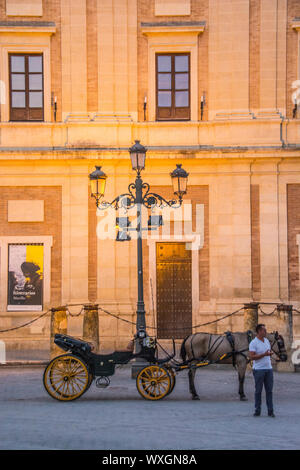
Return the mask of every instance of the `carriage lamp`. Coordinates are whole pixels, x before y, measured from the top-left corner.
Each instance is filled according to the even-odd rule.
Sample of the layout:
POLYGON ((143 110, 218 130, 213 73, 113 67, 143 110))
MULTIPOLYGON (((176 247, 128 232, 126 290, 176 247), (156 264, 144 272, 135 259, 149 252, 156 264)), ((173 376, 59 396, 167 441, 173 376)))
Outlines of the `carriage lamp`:
POLYGON ((182 168, 182 164, 177 164, 175 170, 171 173, 170 174, 172 181, 174 194, 177 195, 180 201, 182 200, 182 196, 187 193, 187 185, 188 173, 182 168))
POLYGON ((147 149, 142 145, 141 145, 139 140, 135 140, 135 144, 130 148, 129 149, 130 157, 131 159, 132 169, 138 172, 139 174, 145 167, 145 162, 147 149))
POLYGON ((97 208, 99 204, 99 202, 104 195, 105 191, 106 182, 107 176, 101 169, 101 166, 97 166, 94 168, 96 168, 89 176, 91 187, 91 196, 95 198, 96 200, 97 208))
POLYGON ((137 332, 137 337, 140 339, 142 339, 146 337, 147 336, 146 331, 142 328, 140 328, 137 332))

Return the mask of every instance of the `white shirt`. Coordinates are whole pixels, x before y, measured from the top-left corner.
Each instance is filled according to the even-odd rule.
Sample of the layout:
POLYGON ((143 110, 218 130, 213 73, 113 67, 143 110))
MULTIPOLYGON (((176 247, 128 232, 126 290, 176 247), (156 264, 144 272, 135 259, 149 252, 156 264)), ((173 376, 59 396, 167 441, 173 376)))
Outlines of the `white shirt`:
MULTIPOLYGON (((267 338, 263 338, 263 341, 259 339, 256 337, 255 339, 251 341, 249 347, 249 351, 255 352, 258 356, 259 355, 266 352, 266 351, 271 350, 271 346, 269 341, 267 338)), ((253 369, 257 370, 266 369, 272 369, 271 361, 270 356, 265 356, 260 359, 256 360, 253 361, 253 369)))

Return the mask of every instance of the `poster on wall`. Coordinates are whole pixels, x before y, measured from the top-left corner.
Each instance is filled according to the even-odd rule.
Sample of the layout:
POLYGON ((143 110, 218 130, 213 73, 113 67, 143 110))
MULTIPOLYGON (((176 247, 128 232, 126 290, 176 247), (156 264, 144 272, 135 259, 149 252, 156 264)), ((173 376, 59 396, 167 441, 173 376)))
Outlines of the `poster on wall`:
POLYGON ((44 248, 43 244, 9 244, 8 249, 8 300, 7 311, 41 311, 43 307, 43 274, 44 252, 44 248))

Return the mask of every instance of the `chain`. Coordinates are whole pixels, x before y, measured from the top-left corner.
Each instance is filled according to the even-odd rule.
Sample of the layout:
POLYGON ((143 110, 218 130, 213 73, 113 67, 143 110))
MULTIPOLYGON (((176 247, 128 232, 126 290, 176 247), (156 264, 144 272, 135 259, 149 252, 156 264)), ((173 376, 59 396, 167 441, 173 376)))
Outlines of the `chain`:
POLYGON ((264 315, 269 316, 274 314, 274 313, 277 309, 277 307, 275 307, 273 311, 269 313, 263 311, 261 307, 259 305, 259 309, 263 314, 264 315))
POLYGON ((244 307, 241 307, 241 308, 235 311, 220 318, 216 320, 211 321, 204 323, 192 326, 193 327, 189 327, 183 328, 185 327, 173 329, 173 331, 184 331, 184 330, 188 331, 192 328, 193 329, 212 324, 216 323, 237 313, 244 309, 244 307))
POLYGON ((0 330, 0 333, 2 333, 19 329, 29 325, 33 323, 48 314, 51 310, 50 308, 49 310, 48 310, 39 316, 39 317, 32 320, 28 322, 17 327, 11 328, 4 330, 0 330))
MULTIPOLYGON (((120 320, 127 323, 134 325, 136 325, 136 323, 119 317, 119 316, 112 313, 106 310, 101 307, 98 306, 98 310, 102 311, 108 315, 109 315, 117 319, 118 320, 120 320)), ((151 328, 153 327, 149 327, 147 328, 151 328)))
POLYGON ((66 310, 69 316, 70 315, 72 317, 77 317, 81 315, 84 309, 84 306, 82 306, 81 311, 80 309, 79 313, 75 314, 70 311, 68 307, 69 306, 65 306, 67 307, 67 310, 66 310))

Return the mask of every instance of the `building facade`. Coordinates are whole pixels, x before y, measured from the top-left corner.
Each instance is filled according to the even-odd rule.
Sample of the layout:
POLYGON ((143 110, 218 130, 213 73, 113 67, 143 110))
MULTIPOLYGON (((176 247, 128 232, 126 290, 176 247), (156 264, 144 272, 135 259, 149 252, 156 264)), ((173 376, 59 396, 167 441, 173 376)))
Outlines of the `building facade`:
MULTIPOLYGON (((108 176, 105 197, 107 201, 124 192, 134 179, 128 149, 137 139, 148 148, 143 179, 151 185, 151 189, 169 198, 173 198, 169 174, 179 162, 189 174, 187 195, 182 210, 162 212, 164 225, 144 238, 144 291, 148 326, 157 326, 159 338, 185 337, 193 325, 216 319, 252 301, 300 305, 300 124, 297 106, 300 96, 300 1, 294 0, 0 0, 0 81, 1 88, 0 122, 0 242, 1 256, 0 329, 11 328, 31 320, 49 308, 67 304, 75 314, 82 303, 94 302, 124 319, 134 322, 137 296, 136 245, 135 239, 118 243, 112 215, 97 212, 95 202, 90 196, 88 174, 99 164, 108 176)), ((45 317, 25 328, 2 334, 8 348, 45 349, 49 348, 49 318, 45 317)), ((134 326, 99 312, 101 348, 123 347, 135 330, 134 326)), ((242 312, 203 330, 217 332, 243 329, 242 312)), ((82 316, 68 318, 69 334, 81 335, 82 316)))

